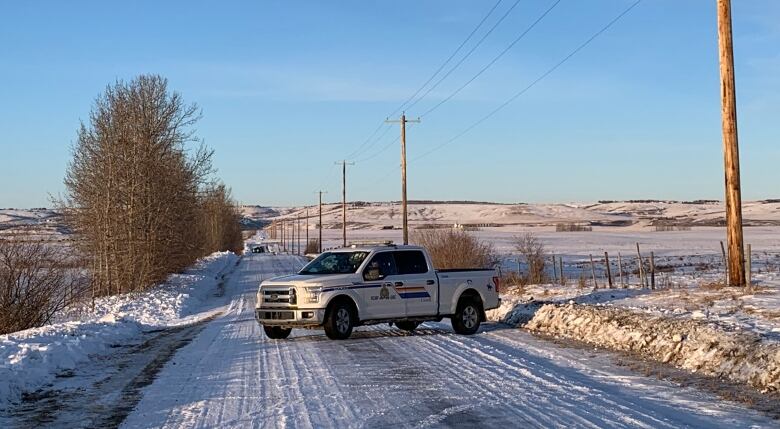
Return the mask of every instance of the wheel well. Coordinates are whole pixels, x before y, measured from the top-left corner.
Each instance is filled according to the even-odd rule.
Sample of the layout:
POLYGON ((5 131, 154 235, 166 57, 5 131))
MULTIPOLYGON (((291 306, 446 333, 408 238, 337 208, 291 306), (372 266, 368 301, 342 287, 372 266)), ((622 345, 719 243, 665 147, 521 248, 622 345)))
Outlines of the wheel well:
POLYGON ((470 299, 476 299, 481 304, 482 300, 481 297, 477 291, 473 289, 466 289, 460 296, 458 300, 459 304, 463 299, 467 298, 470 299))
POLYGON ((474 299, 479 304, 480 310, 480 316, 483 322, 487 320, 486 314, 484 309, 484 305, 482 301, 481 295, 474 289, 466 289, 460 296, 458 300, 458 305, 460 305, 460 302, 465 299, 474 299))
POLYGON ((346 303, 350 308, 354 315, 356 319, 360 319, 359 318, 357 307, 354 301, 350 296, 346 295, 340 295, 333 298, 328 304, 326 308, 325 315, 325 321, 328 318, 334 306, 338 303, 346 303))

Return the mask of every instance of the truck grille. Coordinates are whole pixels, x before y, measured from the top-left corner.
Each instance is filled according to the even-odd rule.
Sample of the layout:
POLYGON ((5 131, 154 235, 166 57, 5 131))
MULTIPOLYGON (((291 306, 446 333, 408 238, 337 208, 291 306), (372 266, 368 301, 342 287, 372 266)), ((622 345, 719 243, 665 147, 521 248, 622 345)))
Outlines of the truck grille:
POLYGON ((258 318, 262 320, 290 320, 294 319, 294 311, 258 311, 258 318))
POLYGON ((283 289, 263 289, 263 302, 271 304, 297 304, 295 289, 289 288, 283 289))

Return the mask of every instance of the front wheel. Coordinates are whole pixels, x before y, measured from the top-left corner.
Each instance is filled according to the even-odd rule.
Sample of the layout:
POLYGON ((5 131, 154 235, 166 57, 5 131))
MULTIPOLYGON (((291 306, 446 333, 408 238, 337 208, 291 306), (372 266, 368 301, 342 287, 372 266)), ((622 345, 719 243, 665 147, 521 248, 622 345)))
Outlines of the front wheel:
POLYGON ((275 326, 263 326, 264 331, 267 337, 271 339, 285 339, 290 335, 292 328, 286 328, 275 326))
POLYGON ((477 299, 469 298, 463 298, 458 304, 455 314, 452 316, 451 321, 453 329, 456 333, 464 335, 471 335, 477 332, 480 326, 481 320, 481 307, 479 302, 477 299))
POLYGON ((341 340, 346 339, 350 336, 355 324, 355 317, 351 308, 346 302, 337 302, 334 306, 325 320, 324 327, 325 332, 328 338, 336 340, 341 340))

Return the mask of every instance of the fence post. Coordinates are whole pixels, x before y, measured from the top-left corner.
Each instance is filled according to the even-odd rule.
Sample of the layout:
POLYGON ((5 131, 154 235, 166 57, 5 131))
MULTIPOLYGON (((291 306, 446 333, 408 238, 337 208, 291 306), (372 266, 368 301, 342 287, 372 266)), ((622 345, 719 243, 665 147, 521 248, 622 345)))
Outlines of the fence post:
POLYGON ((752 266, 752 259, 751 244, 747 244, 746 247, 746 285, 748 289, 752 289, 752 285, 751 281, 752 273, 751 274, 752 266))
POLYGON ((561 285, 564 285, 565 283, 565 279, 563 266, 563 262, 562 257, 559 257, 559 263, 560 275, 561 285))
POLYGON ((644 271, 643 262, 641 255, 639 244, 637 241, 636 246, 638 258, 639 270, 639 277, 640 283, 642 288, 646 287, 646 283, 644 271))
POLYGON ((553 276, 554 284, 557 284, 558 282, 556 264, 556 259, 554 253, 552 256, 553 272, 553 276))
POLYGON ((590 262, 592 275, 592 279, 594 284, 594 289, 598 289, 598 285, 595 273, 594 263, 593 258, 591 253, 590 255, 590 262))
POLYGON ((722 253, 724 267, 724 271, 725 275, 724 285, 728 286, 729 285, 728 264, 727 256, 724 245, 723 241, 720 241, 720 245, 722 253))
POLYGON ((611 270, 608 252, 604 251, 605 257, 605 261, 607 273, 608 283, 609 290, 613 288, 613 284, 611 270))
POLYGON ((618 252, 618 260, 619 276, 621 287, 625 289, 626 285, 624 281, 623 272, 622 259, 621 254, 622 253, 618 252))
POLYGON ((651 251, 650 261, 651 277, 651 289, 655 290, 655 270, 654 253, 655 252, 651 251))

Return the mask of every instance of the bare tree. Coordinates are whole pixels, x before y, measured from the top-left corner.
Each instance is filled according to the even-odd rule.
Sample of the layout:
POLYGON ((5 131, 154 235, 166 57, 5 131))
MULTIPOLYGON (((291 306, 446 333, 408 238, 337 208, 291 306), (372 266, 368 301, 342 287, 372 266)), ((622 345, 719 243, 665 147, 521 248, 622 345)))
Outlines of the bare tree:
POLYGON ((230 190, 222 184, 212 184, 203 191, 199 202, 200 212, 199 219, 200 235, 202 239, 202 254, 208 254, 212 252, 229 250, 238 253, 243 250, 243 240, 240 225, 241 214, 231 196, 230 190))
POLYGON ((54 315, 75 300, 80 298, 84 282, 78 272, 70 267, 67 254, 53 245, 39 242, 12 241, 3 239, 0 243, 0 334, 8 333, 39 326, 49 323, 54 315))
POLYGON ((420 245, 427 249, 433 261, 435 268, 439 269, 462 268, 489 268, 497 264, 498 259, 491 245, 480 241, 465 231, 446 229, 428 229, 413 231, 411 239, 412 243, 420 245))
POLYGON ((88 125, 82 123, 65 178, 67 196, 62 203, 68 222, 80 238, 76 244, 89 261, 93 297, 142 289, 165 279, 169 274, 183 269, 201 255, 204 248, 203 237, 193 231, 199 220, 199 194, 212 172, 211 161, 212 152, 199 143, 192 129, 201 115, 197 106, 185 104, 178 93, 168 91, 166 80, 160 76, 143 75, 129 82, 118 82, 108 87, 95 101, 88 125), (194 142, 197 146, 193 152, 190 147, 194 142))
POLYGON ((528 233, 514 238, 515 249, 524 257, 528 268, 528 271, 525 277, 526 284, 538 284, 546 282, 545 265, 545 248, 542 242, 532 233, 528 233))

